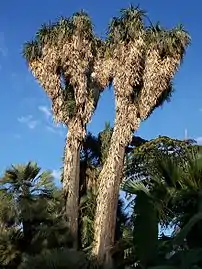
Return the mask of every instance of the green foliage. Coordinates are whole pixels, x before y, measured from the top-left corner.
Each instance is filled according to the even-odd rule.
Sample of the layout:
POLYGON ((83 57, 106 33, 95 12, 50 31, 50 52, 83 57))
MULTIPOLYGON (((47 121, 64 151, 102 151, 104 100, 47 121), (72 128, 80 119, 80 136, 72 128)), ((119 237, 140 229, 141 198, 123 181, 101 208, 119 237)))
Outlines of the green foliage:
POLYGON ((202 264, 202 259, 200 255, 202 238, 201 229, 202 225, 201 204, 201 189, 202 165, 201 160, 196 153, 192 153, 197 149, 193 146, 192 151, 188 150, 189 146, 183 159, 180 155, 165 154, 157 156, 151 167, 147 167, 148 174, 148 178, 137 181, 126 181, 124 185, 124 189, 127 193, 137 195, 133 198, 135 203, 134 208, 133 215, 135 219, 134 226, 134 244, 136 247, 133 251, 139 260, 135 263, 140 263, 143 268, 170 268, 196 268, 201 268, 202 264), (158 223, 173 225, 178 228, 169 240, 161 238, 155 241, 158 237, 153 225, 155 221, 158 223), (151 259, 149 265, 147 261, 148 254, 147 250, 152 244, 152 247, 149 252, 151 259))
POLYGON ((147 178, 149 173, 154 169, 154 165, 156 162, 156 158, 160 159, 170 155, 171 153, 172 158, 177 159, 178 161, 182 160, 186 160, 188 151, 196 148, 193 145, 192 141, 183 141, 175 139, 170 138, 165 136, 160 136, 156 138, 149 141, 143 139, 140 145, 136 144, 127 159, 127 165, 125 168, 125 176, 127 179, 133 178, 137 180, 140 179, 147 178))
POLYGON ((70 18, 60 17, 56 22, 50 22, 47 24, 43 24, 36 34, 34 40, 26 43, 23 48, 23 55, 25 59, 29 62, 35 59, 40 59, 42 56, 42 52, 45 45, 56 46, 58 47, 65 43, 63 42, 71 41, 72 36, 79 36, 86 39, 93 40, 94 38, 93 28, 91 20, 87 13, 81 11, 73 14, 70 18))
MULTIPOLYGON (((150 142, 135 136, 126 151, 130 161, 135 156, 141 167, 145 169, 147 177, 142 178, 141 170, 137 170, 130 179, 125 181, 123 187, 126 193, 132 196, 132 216, 126 215, 124 202, 119 200, 117 215, 117 222, 115 240, 115 244, 111 251, 116 262, 116 268, 185 268, 189 269, 202 268, 202 260, 201 256, 202 248, 202 236, 201 232, 202 218, 201 204, 202 160, 197 153, 199 149, 191 141, 185 142, 162 137, 150 142), (158 225, 173 225, 175 232, 170 236, 158 235, 158 225), (137 154, 142 154, 145 158, 141 159, 137 154)), ((84 188, 80 200, 80 227, 81 251, 72 250, 72 239, 66 226, 66 220, 63 216, 64 203, 61 191, 54 186, 50 172, 46 171, 41 172, 37 164, 30 162, 26 165, 18 165, 6 170, 0 181, 0 262, 2 269, 55 268, 101 268, 90 256, 93 236, 93 225, 96 203, 96 185, 90 188, 84 188)), ((96 137, 89 133, 84 144, 81 156, 81 163, 84 170, 81 178, 87 173, 89 178, 94 179, 93 169, 99 175, 104 159, 102 159, 107 153, 111 129, 108 123, 105 130, 96 137)), ((128 162, 127 167, 132 166, 134 162, 128 162)), ((85 181, 84 177, 81 182, 85 181)))
POLYGON ((9 169, 6 170, 0 181, 0 198, 2 211, 0 209, 0 260, 5 269, 16 268, 20 265, 24 255, 38 255, 45 250, 64 247, 71 247, 72 243, 72 239, 69 232, 66 227, 66 222, 63 217, 62 210, 63 207, 61 199, 61 193, 58 197, 58 191, 53 182, 53 178, 48 170, 40 173, 40 167, 35 163, 28 162, 29 164, 13 166, 9 169))
POLYGON ((170 55, 172 56, 176 54, 177 53, 180 55, 184 55, 185 49, 190 42, 190 38, 188 34, 185 30, 182 25, 177 26, 170 30, 168 30, 164 28, 158 23, 156 25, 152 25, 147 28, 146 31, 146 40, 149 46, 155 46, 155 47, 160 53, 160 55, 163 59, 166 55, 170 55))
POLYGON ((108 121, 106 124, 105 122, 105 127, 103 131, 99 133, 98 138, 100 141, 101 146, 100 150, 101 154, 101 161, 103 165, 107 157, 109 149, 111 138, 113 132, 113 128, 109 126, 111 125, 110 124, 108 121))
POLYGON ((92 39, 94 34, 93 33, 93 29, 92 22, 88 14, 83 10, 82 10, 79 12, 74 13, 70 19, 75 30, 76 31, 78 31, 80 35, 87 39, 92 39))
POLYGON ((134 208, 133 209, 133 237, 135 250, 138 261, 145 267, 153 265, 156 261, 157 256, 158 238, 158 230, 159 216, 158 207, 156 207, 156 199, 152 195, 149 188, 144 185, 144 184, 140 182, 136 182, 128 181, 124 186, 124 190, 129 193, 136 195, 134 208))
POLYGON ((88 190, 86 194, 81 197, 80 204, 80 213, 81 219, 80 217, 81 226, 80 224, 81 230, 81 240, 82 248, 87 248, 92 245, 93 239, 93 223, 95 214, 96 206, 96 192, 91 190, 88 190))
POLYGON ((126 42, 133 40, 138 37, 140 31, 144 30, 143 19, 145 13, 144 11, 139 9, 139 7, 133 7, 132 5, 127 9, 122 9, 120 13, 121 13, 119 19, 118 17, 114 17, 109 25, 108 30, 108 39, 107 41, 112 44, 116 44, 123 41, 126 42))
POLYGON ((66 110, 66 112, 69 118, 72 119, 76 112, 76 102, 75 98, 74 89, 72 85, 66 81, 62 92, 63 93, 64 107, 64 114, 66 110))
POLYGON ((137 193, 136 202, 134 208, 134 237, 133 237, 135 249, 136 249, 137 257, 141 264, 145 267, 153 265, 156 261, 157 256, 158 236, 158 222, 157 211, 153 202, 152 199, 143 192, 137 193))
POLYGON ((13 228, 13 227, 5 229, 2 227, 1 226, 0 233, 0 264, 6 268, 16 268, 16 264, 19 264, 21 260, 21 254, 22 256, 21 249, 21 245, 23 237, 22 232, 18 229, 13 228))
POLYGON ((73 250, 67 249, 53 249, 50 251, 46 251, 39 255, 33 256, 34 257, 26 256, 24 258, 22 264, 20 268, 21 269, 56 269, 54 268, 61 269, 73 269, 71 268, 79 269, 83 269, 88 268, 88 262, 86 258, 84 253, 73 250))

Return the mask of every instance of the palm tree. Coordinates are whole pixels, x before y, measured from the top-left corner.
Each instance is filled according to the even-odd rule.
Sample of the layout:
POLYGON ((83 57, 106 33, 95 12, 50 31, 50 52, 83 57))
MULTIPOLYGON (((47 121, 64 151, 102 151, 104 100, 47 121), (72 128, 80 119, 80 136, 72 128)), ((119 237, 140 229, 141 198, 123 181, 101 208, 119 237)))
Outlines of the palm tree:
POLYGON ((35 163, 30 162, 25 165, 16 165, 6 170, 0 181, 0 198, 1 202, 0 219, 1 226, 0 229, 0 263, 7 268, 16 268, 21 262, 24 255, 33 255, 38 254, 48 249, 66 247, 72 247, 72 239, 69 232, 67 229, 62 210, 63 204, 61 200, 61 195, 55 187, 52 176, 50 171, 40 172, 41 168, 35 163))
MULTIPOLYGON (((202 241, 202 235, 201 231, 202 223, 202 209, 201 204, 202 198, 201 194, 202 184, 202 159, 197 157, 199 156, 195 154, 190 154, 188 159, 182 167, 176 167, 176 163, 170 166, 172 174, 175 175, 173 182, 173 188, 175 188, 175 195, 173 195, 172 200, 170 204, 170 208, 175 216, 173 223, 181 232, 176 236, 179 238, 179 242, 177 238, 176 242, 183 243, 184 239, 186 239, 186 243, 189 249, 198 248, 202 248, 201 239, 202 241)), ((168 167, 164 165, 165 169, 165 172, 168 172, 168 167)))
POLYGON ((21 253, 25 251, 25 250, 29 252, 29 248, 33 237, 33 233, 37 224, 45 213, 43 206, 41 204, 41 210, 37 212, 39 208, 39 202, 45 204, 45 200, 51 193, 53 186, 51 174, 47 172, 40 173, 39 175, 40 169, 35 163, 29 163, 26 165, 21 165, 13 166, 9 169, 6 170, 0 181, 1 201, 1 208, 0 217, 1 227, 0 244, 2 264, 10 264, 15 266, 15 262, 19 262, 21 253), (10 244, 9 249, 5 246, 10 244))
POLYGON ((201 195, 202 163, 197 154, 191 154, 187 151, 187 157, 184 161, 174 158, 174 156, 168 155, 163 157, 162 155, 156 156, 156 161, 148 168, 149 178, 140 182, 138 176, 132 180, 126 181, 123 186, 124 190, 129 194, 136 195, 133 199, 134 237, 133 236, 135 250, 136 262, 140 263, 143 268, 151 266, 169 265, 184 268, 184 264, 189 268, 194 265, 201 267, 201 255, 202 251, 201 236, 202 215, 201 210, 201 195), (174 226, 174 234, 163 244, 168 247, 163 251, 161 242, 162 238, 158 240, 158 224, 174 226))
POLYGON ((140 122, 148 117, 155 108, 161 104, 171 94, 171 80, 180 64, 189 41, 189 37, 185 31, 181 28, 175 28, 171 30, 164 30, 159 27, 145 27, 143 21, 143 12, 137 8, 132 7, 122 11, 120 18, 114 18, 109 28, 109 47, 114 51, 111 55, 113 63, 113 77, 116 105, 116 118, 109 151, 108 156, 99 178, 99 186, 97 202, 97 206, 94 229, 94 247, 93 252, 101 262, 104 258, 109 248, 113 245, 114 241, 116 214, 120 181, 124 162, 125 150, 126 145, 131 141, 132 133, 138 129, 140 122))
POLYGON ((64 164, 63 187, 66 203, 66 213, 69 219, 68 224, 75 238, 75 247, 77 247, 78 227, 79 165, 79 159, 81 146, 86 134, 86 125, 89 121, 96 107, 101 91, 107 86, 110 81, 110 66, 108 72, 102 68, 106 68, 105 60, 105 51, 104 42, 96 37, 93 31, 91 20, 85 12, 81 11, 72 15, 69 19, 63 18, 56 22, 49 25, 44 25, 37 33, 34 41, 26 43, 24 47, 24 55, 32 72, 51 100, 53 113, 57 122, 61 122, 68 127, 68 134, 66 140, 64 152, 64 164))

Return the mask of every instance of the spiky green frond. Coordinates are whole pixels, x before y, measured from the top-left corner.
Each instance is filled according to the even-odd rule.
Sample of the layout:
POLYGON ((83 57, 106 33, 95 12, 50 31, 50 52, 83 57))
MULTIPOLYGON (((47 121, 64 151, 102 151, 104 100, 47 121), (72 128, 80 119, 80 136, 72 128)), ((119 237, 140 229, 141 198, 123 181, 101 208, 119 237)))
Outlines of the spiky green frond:
POLYGON ((136 195, 142 192, 146 194, 145 195, 151 196, 148 187, 147 187, 141 182, 134 181, 130 180, 131 181, 126 181, 123 185, 122 187, 123 191, 127 192, 129 194, 136 195))
POLYGON ((182 24, 181 24, 171 30, 169 33, 170 45, 170 50, 172 54, 172 50, 177 52, 178 53, 184 56, 185 50, 190 43, 191 42, 191 38, 188 33, 184 28, 182 24))
POLYGON ((89 247, 92 243, 93 239, 93 224, 96 206, 96 195, 95 190, 91 191, 87 191, 86 195, 82 196, 80 203, 80 213, 81 237, 81 243, 83 248, 89 247))
POLYGON ((23 55, 25 59, 29 62, 38 59, 42 56, 42 50, 44 46, 44 45, 49 44, 50 46, 53 45, 57 45, 57 43, 61 44, 61 41, 67 40, 71 35, 73 30, 73 26, 69 21, 69 19, 65 19, 61 18, 56 22, 47 24, 43 24, 39 30, 37 31, 33 41, 25 43, 23 49, 23 55))
POLYGON ((123 42, 129 42, 127 41, 133 40, 138 37, 139 33, 144 29, 143 19, 145 12, 137 7, 130 6, 130 7, 126 9, 122 9, 120 13, 120 17, 114 17, 109 25, 108 30, 108 38, 109 38, 108 42, 114 43, 123 42))
POLYGON ((70 41, 71 37, 78 35, 83 38, 93 40, 94 35, 92 22, 88 14, 83 11, 72 14, 71 18, 65 18, 63 17, 52 23, 52 22, 47 24, 43 24, 37 32, 33 40, 33 41, 25 43, 23 49, 23 55, 28 62, 39 58, 42 56, 42 52, 44 45, 56 46, 59 50, 61 45, 68 40, 70 41))
POLYGON ((186 31, 184 29, 182 25, 181 25, 170 30, 168 30, 164 28, 158 23, 155 25, 149 26, 146 30, 146 41, 148 45, 148 47, 152 46, 158 50, 161 57, 163 58, 169 55, 174 56, 177 54, 183 56, 186 48, 189 45, 190 41, 190 37, 186 31))
POLYGON ((61 17, 56 24, 56 34, 57 32, 56 42, 59 42, 59 44, 65 42, 67 40, 71 39, 71 36, 72 38, 74 28, 70 19, 69 18, 61 17))
POLYGON ((55 188, 49 171, 40 172, 40 167, 35 163, 30 162, 26 165, 16 165, 6 170, 0 182, 0 204, 1 208, 0 213, 0 263, 6 265, 5 269, 10 268, 18 268, 24 255, 29 254, 35 255, 51 248, 72 247, 72 238, 66 224, 63 211, 63 200, 60 192, 55 188))
POLYGON ((76 32, 77 31, 86 38, 87 38, 91 39, 93 35, 93 27, 91 19, 87 13, 83 10, 79 11, 81 12, 77 12, 72 15, 71 19, 72 23, 75 28, 76 32))
POLYGON ((34 41, 26 42, 23 47, 23 53, 22 51, 23 56, 26 60, 28 62, 38 59, 42 56, 42 48, 40 44, 35 40, 34 41))
POLYGON ((40 29, 36 32, 35 39, 39 45, 40 43, 42 47, 45 44, 49 44, 47 43, 53 44, 57 38, 58 34, 57 24, 49 22, 48 24, 43 24, 40 29))
POLYGON ((18 192, 19 193, 23 196, 24 196, 36 193, 42 193, 47 194, 47 190, 53 190, 54 188, 53 178, 50 171, 45 171, 41 173, 40 172, 41 169, 36 163, 30 162, 28 164, 24 165, 12 165, 12 167, 11 168, 6 170, 3 176, 0 181, 0 188, 7 189, 9 192, 14 194, 18 192))
POLYGON ((41 168, 35 163, 30 162, 26 165, 16 165, 6 170, 0 182, 2 209, 0 214, 0 218, 4 224, 4 226, 9 226, 15 224, 21 224, 25 221, 34 221, 39 222, 48 214, 47 209, 49 206, 49 202, 51 198, 55 188, 53 181, 53 177, 49 171, 45 171, 40 173, 41 168), (10 206, 8 207, 8 202, 10 202, 10 206), (9 210, 5 211, 7 207, 9 210))

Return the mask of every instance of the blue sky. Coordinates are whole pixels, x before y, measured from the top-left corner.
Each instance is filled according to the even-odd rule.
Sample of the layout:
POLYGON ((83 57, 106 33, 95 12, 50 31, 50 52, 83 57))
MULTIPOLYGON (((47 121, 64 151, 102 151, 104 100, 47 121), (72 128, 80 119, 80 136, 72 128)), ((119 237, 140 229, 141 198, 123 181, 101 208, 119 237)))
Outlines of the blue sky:
MULTIPOLYGON (((0 84, 0 124, 0 172, 12 163, 22 163, 32 160, 37 161, 41 167, 55 170, 55 176, 61 165, 61 160, 66 130, 62 127, 54 126, 49 109, 51 104, 40 87, 29 72, 21 54, 23 42, 31 39, 42 23, 53 20, 59 16, 69 16, 80 9, 86 10, 92 18, 95 25, 96 32, 103 36, 110 18, 118 14, 119 9, 126 7, 131 3, 135 5, 139 3, 135 1, 114 0, 108 1, 78 0, 38 1, 40 0, 31 1, 20 0, 16 1, 5 1, 0 2, 0 84)), ((159 0, 153 1, 140 0, 141 7, 147 11, 151 21, 160 21, 163 26, 170 27, 182 22, 190 33, 192 40, 192 44, 189 48, 183 64, 175 79, 174 84, 176 90, 170 103, 166 103, 163 108, 157 109, 149 119, 141 125, 138 135, 148 139, 161 135, 179 138, 183 138, 185 129, 188 129, 189 138, 196 138, 202 142, 202 128, 200 123, 202 116, 202 82, 201 78, 202 72, 201 62, 202 58, 201 51, 202 35, 201 31, 202 19, 201 14, 202 4, 201 0, 196 0, 191 3, 187 1, 163 1, 159 0)), ((104 92, 96 112, 88 128, 96 134, 103 128, 106 121, 113 123, 114 112, 113 89, 104 92)))

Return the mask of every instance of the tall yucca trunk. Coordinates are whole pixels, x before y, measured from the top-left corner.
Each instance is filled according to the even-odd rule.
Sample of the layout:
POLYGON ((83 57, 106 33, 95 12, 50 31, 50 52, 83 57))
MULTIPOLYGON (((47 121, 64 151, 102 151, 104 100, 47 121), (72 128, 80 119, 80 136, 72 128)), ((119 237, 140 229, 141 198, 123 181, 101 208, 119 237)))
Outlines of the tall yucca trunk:
POLYGON ((57 122, 63 122, 67 125, 68 123, 68 133, 66 141, 64 157, 63 187, 64 192, 66 200, 65 199, 66 216, 68 220, 68 225, 72 234, 75 239, 75 243, 74 245, 77 249, 78 237, 78 215, 79 183, 79 166, 80 150, 82 141, 85 136, 85 128, 82 124, 79 118, 75 117, 71 120, 64 117, 64 106, 61 87, 60 82, 60 78, 56 71, 53 64, 49 64, 49 62, 44 59, 43 60, 30 63, 30 68, 37 79, 45 91, 52 102, 52 108, 54 117, 57 122))
POLYGON ((68 127, 68 132, 66 140, 64 156, 63 181, 63 190, 65 197, 65 205, 66 215, 68 219, 68 225, 72 235, 74 238, 74 248, 77 249, 78 247, 78 229, 79 209, 78 211, 79 205, 79 196, 80 184, 79 180, 80 168, 80 151, 82 143, 81 137, 78 137, 77 134, 80 131, 76 128, 82 128, 81 124, 76 126, 76 122, 74 120, 68 127))
POLYGON ((116 218, 117 207, 118 203, 119 185, 120 174, 122 170, 123 164, 122 160, 124 156, 124 146, 122 146, 119 140, 118 134, 114 131, 112 138, 111 146, 110 148, 108 157, 99 177, 100 182, 97 200, 97 206, 95 218, 94 231, 94 246, 93 253, 98 259, 101 263, 104 261, 107 263, 111 262, 110 259, 110 248, 113 246, 114 242, 116 218), (116 169, 118 165, 120 169, 116 169))
POLYGON ((118 203, 119 188, 121 180, 124 162, 125 150, 126 147, 132 138, 133 131, 139 127, 140 120, 137 116, 137 109, 132 102, 131 95, 133 92, 133 85, 138 83, 141 77, 143 54, 144 41, 141 36, 137 40, 126 45, 122 43, 113 51, 113 71, 116 106, 116 118, 107 159, 106 160, 99 177, 99 187, 98 191, 97 204, 94 227, 94 244, 93 253, 98 259, 100 263, 104 262, 108 264, 112 262, 110 248, 114 245, 116 222, 117 207, 118 203))
MULTIPOLYGON (((71 48, 72 54, 66 62, 64 61, 64 73, 67 78, 70 77, 70 82, 74 89, 76 108, 76 113, 73 118, 76 120, 68 120, 68 132, 66 153, 66 157, 64 161, 64 178, 63 187, 66 198, 66 211, 69 222, 69 227, 76 240, 75 247, 78 248, 78 239, 79 199, 79 168, 80 164, 79 160, 81 147, 86 134, 86 125, 90 120, 95 108, 95 103, 93 92, 99 93, 103 88, 102 83, 107 83, 108 79, 103 80, 101 79, 103 75, 95 68, 94 77, 86 73, 88 69, 91 73, 92 66, 96 65, 95 62, 103 62, 99 56, 95 61, 92 51, 92 44, 89 40, 81 39, 79 36, 75 35, 71 44, 71 48)), ((64 59, 66 58, 66 51, 64 51, 64 59)))
POLYGON ((122 176, 124 162, 125 150, 126 146, 130 141, 132 137, 131 124, 132 119, 134 127, 136 124, 136 130, 139 126, 139 118, 134 123, 134 117, 131 118, 130 107, 132 106, 128 105, 128 100, 123 98, 117 98, 117 111, 114 130, 112 136, 108 156, 105 162, 102 170, 99 176, 99 187, 98 191, 97 204, 94 227, 94 243, 93 254, 97 257, 99 262, 102 263, 103 262, 109 265, 112 262, 110 250, 114 243, 115 238, 116 220, 118 200, 119 188, 122 176), (126 119, 128 116, 128 125, 126 125, 126 119))

